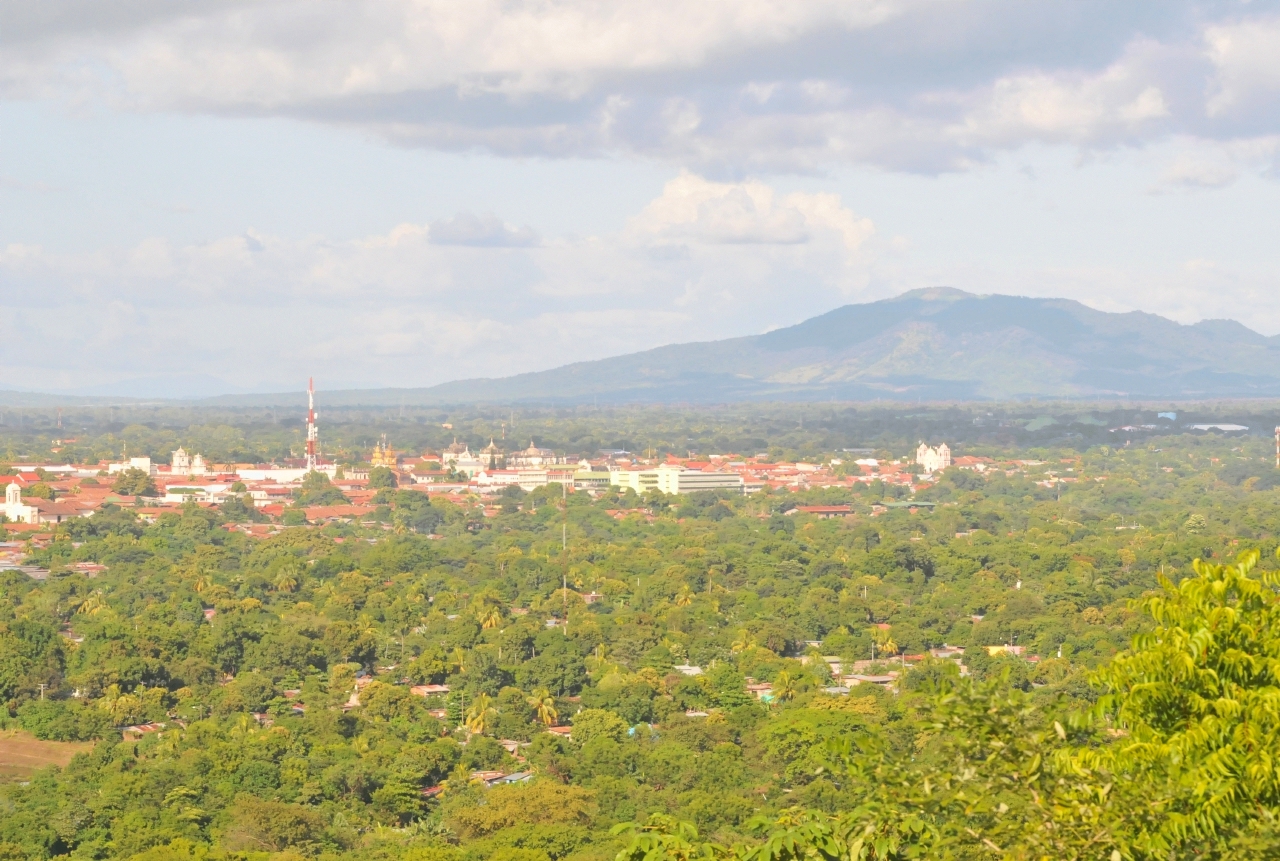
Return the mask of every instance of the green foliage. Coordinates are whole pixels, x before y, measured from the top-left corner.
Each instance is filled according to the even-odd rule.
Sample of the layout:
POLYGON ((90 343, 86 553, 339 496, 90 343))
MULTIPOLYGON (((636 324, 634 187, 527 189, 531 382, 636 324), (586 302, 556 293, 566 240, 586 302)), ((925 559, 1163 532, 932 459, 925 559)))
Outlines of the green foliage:
MULTIPOLYGON (((1017 450, 976 442, 965 452, 1009 460, 984 472, 953 469, 914 495, 937 508, 873 512, 871 503, 912 493, 890 484, 691 498, 562 492, 559 487, 501 496, 483 515, 473 498, 429 496, 419 486, 378 490, 376 513, 353 523, 304 524, 251 537, 220 525, 264 517, 234 497, 219 511, 190 505, 145 522, 115 505, 63 525, 27 559, 54 572, 46 581, 0 571, 0 698, 13 722, 50 741, 100 738, 91 753, 0 790, 0 845, 23 857, 222 859, 267 853, 429 861, 605 859, 636 837, 631 856, 1042 858, 1269 858, 1280 844, 1273 777, 1272 585, 1280 493, 1264 489, 1265 448, 1253 441, 1171 436, 1159 452, 1135 447, 1017 450), (885 689, 864 683, 845 695, 823 693, 843 675, 903 673, 885 689), (486 789, 472 771, 533 771, 533 783, 486 789), (785 509, 838 502, 854 508, 847 519, 821 520, 785 509), (1236 541, 1266 550, 1256 564, 1216 567, 1239 551, 1236 541), (116 726, 146 720, 166 726, 123 742, 116 726), (966 648, 961 659, 920 659, 942 643, 966 648), (769 705, 746 692, 749 678, 774 685, 769 705), (107 566, 92 580, 74 571, 80 560, 107 566), (446 684, 451 690, 419 697, 414 684, 446 684), (1080 480, 1046 488, 1047 469, 1080 480), (571 722, 572 740, 546 729, 571 722), (648 823, 610 837, 612 825, 648 823)), ((602 423, 629 416, 545 419, 585 452, 664 434, 685 449, 720 433, 714 448, 792 456, 836 438, 840 407, 826 429, 798 431, 791 416, 735 430, 722 415, 640 412, 616 439, 600 439, 602 423)), ((265 422, 258 428, 188 431, 251 460, 288 456, 293 430, 265 422)), ((127 428, 129 451, 167 444, 169 429, 127 428)), ((924 408, 910 433, 932 436, 944 419, 924 408)), ((309 476, 304 493, 339 502, 324 477, 309 476)), ((436 419, 397 425, 429 445, 436 419)), ((858 425, 882 448, 898 430, 858 425)), ((958 409, 947 429, 974 428, 973 414, 958 409)))
POLYGON ((398 486, 398 480, 395 471, 385 466, 376 466, 369 471, 368 487, 372 489, 395 488, 398 486))
POLYGON ((112 490, 117 493, 138 496, 153 497, 159 495, 154 481, 149 473, 138 468, 131 467, 118 473, 112 484, 112 490))
POLYGON ((50 500, 54 499, 55 494, 52 487, 47 483, 43 481, 39 481, 24 489, 22 493, 22 497, 29 497, 50 500))
POLYGON ((22 704, 18 709, 18 718, 20 725, 40 739, 58 741, 86 741, 104 738, 113 731, 110 716, 102 710, 90 707, 86 704, 47 700, 33 700, 22 704))
POLYGON ((576 742, 584 746, 598 739, 607 739, 620 743, 625 739, 629 728, 627 722, 613 712, 602 709, 583 709, 572 717, 573 737, 576 742))
POLYGON ((327 474, 313 470, 304 476, 296 499, 298 506, 317 506, 342 504, 350 501, 341 490, 332 484, 327 474))
POLYGON ((1236 564, 1193 562, 1194 575, 1177 584, 1159 574, 1162 592, 1145 599, 1141 605, 1157 625, 1134 638, 1134 648, 1097 672, 1097 679, 1110 692, 1098 701, 1099 713, 1113 717, 1124 735, 1108 748, 1081 756, 1088 765, 1136 773, 1163 792, 1161 824, 1146 840, 1155 847, 1232 834, 1253 825, 1259 810, 1275 811, 1280 804, 1280 602, 1276 592, 1280 579, 1276 571, 1262 571, 1260 579, 1251 577, 1259 560, 1258 551, 1242 552, 1236 564))

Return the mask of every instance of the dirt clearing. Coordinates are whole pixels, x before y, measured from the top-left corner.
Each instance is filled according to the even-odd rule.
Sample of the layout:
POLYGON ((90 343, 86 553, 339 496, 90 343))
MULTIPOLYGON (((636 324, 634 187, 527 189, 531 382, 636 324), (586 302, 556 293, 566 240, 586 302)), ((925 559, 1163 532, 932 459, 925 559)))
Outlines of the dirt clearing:
POLYGON ((26 732, 14 730, 0 731, 0 781, 26 780, 37 769, 50 765, 66 766, 76 753, 90 751, 94 745, 89 742, 65 742, 43 741, 26 732))

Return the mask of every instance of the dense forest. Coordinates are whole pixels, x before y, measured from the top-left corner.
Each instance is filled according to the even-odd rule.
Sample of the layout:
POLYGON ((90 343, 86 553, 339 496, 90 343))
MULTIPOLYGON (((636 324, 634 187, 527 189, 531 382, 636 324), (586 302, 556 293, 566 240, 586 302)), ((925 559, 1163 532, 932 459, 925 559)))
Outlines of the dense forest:
MULTIPOLYGON (((66 523, 27 559, 51 571, 47 580, 0 572, 0 704, 4 726, 55 741, 95 741, 92 751, 0 789, 0 858, 354 858, 435 861, 711 858, 1256 858, 1280 848, 1280 680, 1276 554, 1280 501, 1267 438, 1160 432, 1105 443, 1072 436, 1027 447, 994 425, 956 450, 1024 461, 1010 469, 948 470, 909 507, 883 508, 886 488, 680 496, 503 491, 495 512, 387 487, 373 522, 291 527, 264 538, 223 527, 243 512, 188 506, 146 524, 122 507, 66 523), (852 515, 822 520, 795 506, 848 502, 852 515), (832 668, 856 666, 869 680, 841 686, 832 668), (76 570, 78 561, 106 566, 92 578, 76 570)), ((920 417, 847 430, 815 429, 819 416, 772 434, 709 420, 683 436, 710 452, 737 433, 801 456, 830 457, 843 445, 891 446, 910 439, 920 417)), ((85 433, 81 446, 148 432, 165 446, 204 431, 137 424, 85 433)), ((589 445, 643 446, 643 432, 594 419, 589 445)), ((669 414, 649 431, 674 443, 697 416, 669 414)), ((228 427, 223 436, 263 455, 262 434, 228 427)), ((34 431, 12 431, 9 454, 26 457, 34 431)), ((973 429, 984 416, 964 413, 953 423, 973 429)), ((555 416, 537 418, 556 439, 555 416)))

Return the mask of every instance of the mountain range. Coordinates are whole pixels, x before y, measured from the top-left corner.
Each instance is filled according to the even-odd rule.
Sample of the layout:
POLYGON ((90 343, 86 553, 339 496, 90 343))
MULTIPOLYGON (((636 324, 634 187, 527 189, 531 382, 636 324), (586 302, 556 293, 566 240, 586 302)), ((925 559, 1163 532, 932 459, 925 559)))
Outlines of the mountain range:
MULTIPOLYGON (((891 299, 844 306, 795 325, 761 334, 716 341, 669 345, 637 353, 502 378, 461 380, 426 388, 373 389, 324 392, 322 401, 333 406, 472 403, 715 403, 774 400, 973 400, 1027 398, 1141 398, 1195 400, 1217 398, 1280 397, 1280 336, 1266 337, 1233 320, 1206 320, 1188 326, 1147 312, 1100 312, 1073 300, 973 294, 940 286, 912 291, 891 299)), ((303 402, 301 392, 274 394, 227 394, 193 401, 211 405, 283 405, 303 402)))
POLYGON ((430 402, 724 402, 754 400, 958 400, 1022 398, 1152 398, 1193 399, 1280 396, 1280 337, 1265 337, 1232 320, 1206 320, 1189 326, 1144 312, 1112 313, 1097 311, 1073 300, 973 294, 950 288, 927 288, 877 302, 844 306, 796 325, 762 334, 718 341, 670 345, 638 353, 498 379, 463 380, 420 390, 430 402))

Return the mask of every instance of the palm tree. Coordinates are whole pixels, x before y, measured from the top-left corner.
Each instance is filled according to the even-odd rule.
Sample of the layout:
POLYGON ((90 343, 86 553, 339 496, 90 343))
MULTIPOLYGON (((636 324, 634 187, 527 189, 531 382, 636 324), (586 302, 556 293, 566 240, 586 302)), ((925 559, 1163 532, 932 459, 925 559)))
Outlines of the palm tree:
POLYGON ((675 597, 675 605, 681 607, 686 607, 692 604, 694 598, 694 594, 686 582, 681 588, 675 597))
POLYGON ((451 654, 450 659, 450 668, 455 672, 460 674, 465 672, 467 660, 466 652, 460 648, 455 648, 451 654))
POLYGON ((772 689, 774 700, 779 702, 793 700, 797 693, 795 681, 789 672, 781 670, 775 678, 772 689))
POLYGON ((555 707, 555 700, 546 687, 541 687, 534 690, 531 695, 526 701, 530 707, 534 710, 537 720, 546 726, 554 726, 558 719, 558 712, 555 707))
POLYGON ((498 715, 497 709, 492 704, 491 698, 485 693, 480 693, 466 713, 466 720, 465 725, 469 732, 482 734, 491 728, 498 715))
POLYGON ((297 579, 287 570, 283 570, 275 581, 274 586, 275 591, 292 593, 297 586, 297 579))
POLYGON ((77 614, 90 615, 95 615, 108 608, 101 590, 96 590, 88 596, 79 606, 76 611, 77 614))
POLYGON ((502 614, 498 607, 492 605, 488 605, 481 608, 477 614, 477 619, 480 623, 483 629, 490 629, 498 627, 502 621, 502 614))
POLYGON ((754 647, 755 643, 749 634, 745 629, 740 629, 731 646, 731 651, 736 654, 746 651, 754 647))

